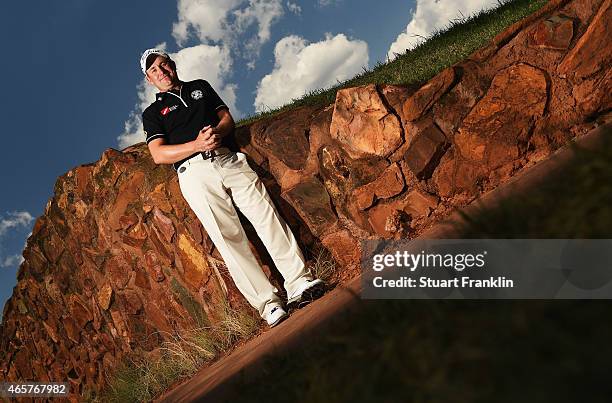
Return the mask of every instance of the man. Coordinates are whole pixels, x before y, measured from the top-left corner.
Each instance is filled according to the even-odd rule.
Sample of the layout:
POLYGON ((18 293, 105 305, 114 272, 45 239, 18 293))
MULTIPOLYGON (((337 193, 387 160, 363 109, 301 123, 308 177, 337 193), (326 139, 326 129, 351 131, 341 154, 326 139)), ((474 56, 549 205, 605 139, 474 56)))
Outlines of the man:
POLYGON ((148 49, 142 55, 140 64, 147 81, 159 90, 155 102, 144 110, 142 117, 148 147, 156 164, 172 164, 177 173, 182 194, 202 224, 222 256, 237 287, 271 327, 288 317, 274 288, 267 278, 250 250, 247 239, 231 200, 251 222, 283 277, 289 305, 306 303, 321 296, 325 290, 322 280, 312 278, 305 266, 304 258, 289 227, 278 213, 258 176, 249 166, 243 153, 230 151, 225 145, 227 138, 233 134, 234 122, 228 108, 206 80, 184 82, 178 79, 175 62, 161 49, 148 49))

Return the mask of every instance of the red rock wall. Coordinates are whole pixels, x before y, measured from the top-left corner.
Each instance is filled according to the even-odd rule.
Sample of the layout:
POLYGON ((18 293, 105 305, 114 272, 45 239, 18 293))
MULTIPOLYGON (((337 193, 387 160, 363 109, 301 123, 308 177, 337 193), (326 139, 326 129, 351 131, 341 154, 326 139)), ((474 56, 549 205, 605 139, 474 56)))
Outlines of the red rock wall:
POLYGON ((222 298, 240 302, 239 296, 210 240, 180 194, 175 174, 165 167, 155 167, 145 146, 141 145, 124 154, 109 148, 95 164, 77 167, 58 179, 54 196, 48 203, 44 215, 38 218, 24 252, 25 260, 18 273, 18 283, 5 307, 1 332, 2 353, 0 378, 10 380, 41 380, 70 381, 75 392, 84 386, 96 389, 103 380, 103 376, 128 351, 152 351, 174 331, 204 324, 215 319, 215 306, 222 298))
MULTIPOLYGON (((537 13, 514 25, 466 60, 448 68, 415 91, 396 86, 372 85, 338 91, 335 104, 325 108, 304 107, 236 130, 237 145, 247 153, 305 248, 322 242, 342 266, 341 281, 358 274, 359 240, 368 238, 414 236, 458 207, 463 206, 596 125, 598 117, 611 109, 612 48, 607 28, 612 22, 612 0, 554 0, 537 13)), ((154 165, 144 143, 122 151, 106 150, 97 163, 78 167, 58 179, 53 196, 29 239, 12 298, 6 304, 0 334, 0 380, 69 380, 76 394, 84 387, 97 389, 110 369, 128 352, 154 350, 170 333, 215 320, 215 306, 225 298, 235 305, 244 303, 200 223, 181 197, 173 169, 154 165)), ((269 263, 260 244, 253 242, 264 264, 269 263)))
POLYGON ((596 117, 611 109, 611 38, 606 28, 611 21, 610 0, 552 1, 539 12, 512 26, 466 60, 446 69, 414 92, 398 86, 372 85, 338 91, 335 104, 321 110, 303 108, 285 113, 271 121, 261 121, 240 130, 238 136, 244 149, 257 157, 257 163, 268 168, 281 188, 283 197, 289 201, 314 234, 347 266, 356 262, 359 254, 351 254, 361 238, 414 236, 452 209, 466 204, 502 183, 521 170, 547 157, 553 151, 597 124, 596 117))

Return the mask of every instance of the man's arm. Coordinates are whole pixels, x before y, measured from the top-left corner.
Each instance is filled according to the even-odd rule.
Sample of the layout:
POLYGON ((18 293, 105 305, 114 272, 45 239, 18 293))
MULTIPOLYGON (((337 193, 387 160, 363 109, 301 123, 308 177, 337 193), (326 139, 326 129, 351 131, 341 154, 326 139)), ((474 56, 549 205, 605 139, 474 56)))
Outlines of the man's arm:
POLYGON ((193 154, 198 151, 195 147, 195 141, 174 145, 165 145, 165 139, 161 138, 157 138, 149 142, 148 147, 155 163, 158 164, 170 164, 181 160, 193 154))
POLYGON ((230 112, 226 109, 222 109, 217 112, 220 119, 219 124, 214 127, 206 126, 200 131, 196 140, 182 144, 172 145, 166 145, 164 138, 158 138, 149 142, 148 147, 155 163, 158 164, 170 164, 181 160, 197 152, 213 150, 220 146, 222 138, 232 133, 234 129, 235 124, 230 112))
POLYGON ((232 133, 235 127, 235 124, 232 116, 228 109, 221 109, 216 112, 220 120, 219 124, 212 129, 212 133, 222 138, 232 133))

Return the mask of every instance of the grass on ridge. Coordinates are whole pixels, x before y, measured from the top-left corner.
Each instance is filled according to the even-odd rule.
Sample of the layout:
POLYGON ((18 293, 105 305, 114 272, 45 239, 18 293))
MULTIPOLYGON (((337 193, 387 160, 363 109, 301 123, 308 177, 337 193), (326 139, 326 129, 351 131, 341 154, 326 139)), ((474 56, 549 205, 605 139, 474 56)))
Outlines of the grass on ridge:
POLYGON ((447 27, 434 33, 418 46, 385 63, 379 61, 372 69, 364 69, 363 73, 329 88, 312 91, 284 106, 247 117, 237 122, 237 126, 243 126, 301 106, 324 106, 335 102, 336 92, 340 89, 376 83, 408 86, 422 83, 430 79, 444 69, 467 58, 471 53, 484 46, 498 34, 515 22, 533 13, 546 4, 548 0, 498 0, 499 5, 497 8, 479 12, 471 16, 451 21, 447 27))
POLYGON ((329 287, 334 281, 334 279, 338 272, 338 267, 333 257, 329 251, 323 247, 319 247, 312 252, 313 257, 312 262, 309 268, 314 278, 320 279, 325 282, 329 287))
POLYGON ((196 328, 181 334, 172 334, 172 341, 164 342, 161 347, 159 359, 153 360, 138 357, 125 360, 107 382, 107 388, 97 397, 90 391, 86 393, 85 401, 92 402, 135 402, 150 401, 166 390, 177 381, 194 375, 201 367, 217 358, 241 340, 249 339, 259 328, 259 320, 250 311, 233 309, 226 303, 221 306, 220 321, 213 326, 196 328))

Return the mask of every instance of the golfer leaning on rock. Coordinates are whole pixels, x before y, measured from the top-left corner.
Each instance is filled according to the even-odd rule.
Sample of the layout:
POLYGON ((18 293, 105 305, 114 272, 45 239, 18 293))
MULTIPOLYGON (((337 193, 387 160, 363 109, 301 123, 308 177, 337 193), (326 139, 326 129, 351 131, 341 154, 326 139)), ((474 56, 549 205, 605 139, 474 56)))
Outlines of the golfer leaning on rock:
POLYGON ((201 222, 223 258, 238 289, 271 327, 284 319, 287 315, 274 288, 262 270, 249 247, 247 238, 236 213, 233 202, 253 225, 283 277, 289 304, 306 303, 321 296, 324 290, 323 281, 312 278, 305 266, 304 258, 289 227, 278 213, 258 176, 249 166, 243 153, 230 151, 224 144, 227 137, 233 134, 234 122, 228 108, 206 80, 184 82, 178 79, 175 62, 162 50, 148 49, 142 55, 140 64, 147 81, 160 91, 156 96, 156 101, 146 108, 142 116, 147 145, 156 164, 172 164, 177 173, 181 191, 185 199, 201 222))

